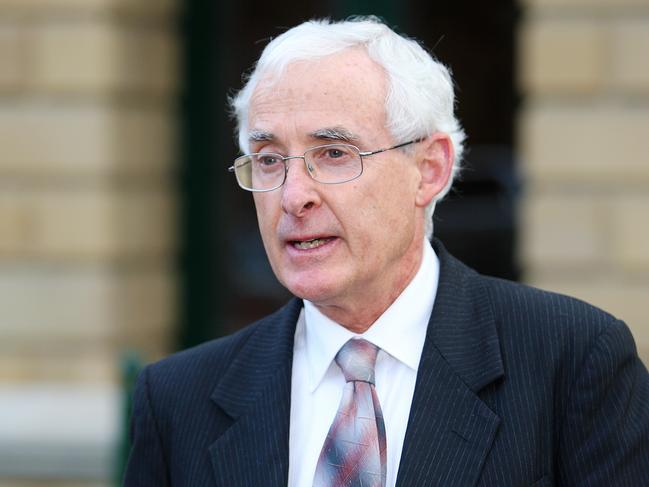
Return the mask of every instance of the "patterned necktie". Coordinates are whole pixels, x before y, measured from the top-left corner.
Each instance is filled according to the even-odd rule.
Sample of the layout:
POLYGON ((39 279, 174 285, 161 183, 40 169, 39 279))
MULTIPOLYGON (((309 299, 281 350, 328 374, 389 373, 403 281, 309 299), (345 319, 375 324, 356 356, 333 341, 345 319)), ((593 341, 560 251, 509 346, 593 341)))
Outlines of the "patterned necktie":
POLYGON ((343 372, 346 381, 340 405, 326 438, 317 464, 313 487, 384 487, 386 476, 386 442, 384 421, 375 388, 374 368, 378 351, 378 347, 362 339, 351 339, 341 349, 336 356, 335 360, 343 372))

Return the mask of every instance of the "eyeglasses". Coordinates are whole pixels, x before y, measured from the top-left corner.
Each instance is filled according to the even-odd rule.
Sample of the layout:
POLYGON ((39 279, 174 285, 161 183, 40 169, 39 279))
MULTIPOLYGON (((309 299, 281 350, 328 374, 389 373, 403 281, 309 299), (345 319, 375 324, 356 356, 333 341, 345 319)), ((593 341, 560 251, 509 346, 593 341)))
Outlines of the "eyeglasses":
POLYGON ((390 147, 368 152, 362 151, 356 146, 348 144, 329 144, 310 148, 300 156, 285 156, 276 153, 266 152, 249 154, 238 157, 228 171, 234 173, 240 187, 245 190, 255 192, 265 192, 274 190, 282 186, 286 180, 288 169, 287 161, 293 159, 303 159, 309 174, 314 180, 324 184, 338 184, 347 182, 360 177, 363 172, 363 158, 416 143, 421 142, 424 138, 419 138, 390 147))

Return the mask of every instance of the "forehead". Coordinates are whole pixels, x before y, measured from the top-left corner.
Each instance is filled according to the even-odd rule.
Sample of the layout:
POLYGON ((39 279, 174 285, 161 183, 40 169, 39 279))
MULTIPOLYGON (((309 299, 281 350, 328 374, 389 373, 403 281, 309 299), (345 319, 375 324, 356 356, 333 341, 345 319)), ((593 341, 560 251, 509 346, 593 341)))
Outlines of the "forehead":
POLYGON ((387 82, 384 70, 368 57, 364 49, 355 48, 315 60, 294 62, 278 77, 266 76, 261 79, 254 91, 250 102, 248 124, 250 130, 260 130, 282 137, 282 132, 292 131, 298 134, 312 133, 324 127, 343 127, 354 133, 375 132, 385 128, 385 101, 387 89, 387 82))

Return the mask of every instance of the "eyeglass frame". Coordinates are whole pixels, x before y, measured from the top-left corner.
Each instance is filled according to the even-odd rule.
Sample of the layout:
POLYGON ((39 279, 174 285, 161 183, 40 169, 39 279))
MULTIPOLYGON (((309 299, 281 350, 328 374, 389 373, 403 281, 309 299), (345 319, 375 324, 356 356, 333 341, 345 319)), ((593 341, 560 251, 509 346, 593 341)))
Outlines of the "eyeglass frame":
POLYGON ((341 184, 349 182, 359 178, 364 172, 363 158, 416 143, 422 142, 427 137, 422 137, 408 141, 393 146, 372 151, 362 151, 356 146, 352 144, 340 143, 326 144, 312 147, 306 150, 303 155, 286 156, 273 152, 263 152, 244 154, 236 158, 233 165, 227 168, 228 172, 234 173, 238 184, 243 190, 253 192, 268 192, 273 191, 283 186, 286 181, 289 168, 286 161, 293 159, 303 159, 309 176, 315 181, 322 184, 341 184), (361 166, 359 174, 349 179, 341 181, 329 182, 319 181, 312 173, 306 160, 306 154, 313 150, 326 148, 333 146, 342 146, 353 147, 358 153, 361 162, 361 166), (284 175, 282 181, 277 186, 267 189, 255 189, 244 187, 237 176, 235 164, 237 160, 246 157, 250 157, 264 154, 272 154, 280 157, 285 169, 283 173, 284 175))

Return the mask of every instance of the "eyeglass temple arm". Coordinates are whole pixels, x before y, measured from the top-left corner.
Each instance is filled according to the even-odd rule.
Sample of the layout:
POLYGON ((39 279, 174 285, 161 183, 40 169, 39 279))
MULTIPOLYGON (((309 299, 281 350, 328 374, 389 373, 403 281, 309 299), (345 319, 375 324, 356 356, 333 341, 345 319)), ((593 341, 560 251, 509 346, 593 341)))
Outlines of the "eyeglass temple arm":
MULTIPOLYGON (((231 172, 235 172, 236 168, 236 166, 234 164, 226 169, 228 170, 226 171, 231 172)), ((245 163, 240 165, 240 167, 244 165, 250 163, 248 162, 245 163)))
POLYGON ((362 156, 368 156, 376 154, 395 149, 403 147, 411 144, 418 143, 424 140, 425 140, 426 137, 423 137, 416 139, 399 144, 388 148, 379 149, 374 151, 368 152, 360 152, 358 153, 362 156))

